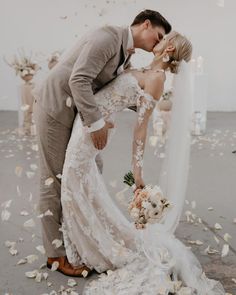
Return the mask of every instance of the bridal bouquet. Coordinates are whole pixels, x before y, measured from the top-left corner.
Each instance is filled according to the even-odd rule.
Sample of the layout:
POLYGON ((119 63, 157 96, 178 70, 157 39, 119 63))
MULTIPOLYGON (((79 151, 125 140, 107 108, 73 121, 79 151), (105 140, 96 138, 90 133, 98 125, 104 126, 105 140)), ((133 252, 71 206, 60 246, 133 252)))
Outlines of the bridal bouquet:
MULTIPOLYGON (((136 228, 139 229, 145 228, 148 223, 152 224, 160 222, 167 210, 171 208, 170 202, 164 197, 162 192, 159 186, 155 185, 155 186, 148 185, 141 189, 137 189, 134 194, 133 198, 129 204, 129 212, 131 216, 135 223, 136 228)), ((128 172, 124 177, 124 183, 132 187, 133 187, 135 183, 134 178, 132 172, 128 172)))

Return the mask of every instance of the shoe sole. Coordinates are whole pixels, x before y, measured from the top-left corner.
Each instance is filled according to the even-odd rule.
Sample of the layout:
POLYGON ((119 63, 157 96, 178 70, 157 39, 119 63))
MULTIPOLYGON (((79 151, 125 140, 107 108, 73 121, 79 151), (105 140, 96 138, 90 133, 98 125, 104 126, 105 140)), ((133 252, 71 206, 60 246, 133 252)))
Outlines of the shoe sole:
MULTIPOLYGON (((57 269, 55 270, 61 273, 66 276, 73 277, 83 277, 83 278, 85 277, 81 274, 79 275, 75 275, 71 274, 71 275, 65 273, 61 270, 59 269, 57 269)), ((47 263, 47 269, 48 267, 51 271, 52 265, 51 264, 47 263)), ((88 274, 85 278, 89 276, 92 272, 91 270, 89 273, 88 271, 88 274)))

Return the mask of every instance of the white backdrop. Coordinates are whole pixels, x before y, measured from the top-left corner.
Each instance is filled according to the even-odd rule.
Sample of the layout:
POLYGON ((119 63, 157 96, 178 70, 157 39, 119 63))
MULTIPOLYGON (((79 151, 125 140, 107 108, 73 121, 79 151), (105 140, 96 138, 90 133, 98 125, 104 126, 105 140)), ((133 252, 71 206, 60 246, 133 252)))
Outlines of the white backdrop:
MULTIPOLYGON (((236 0, 112 0, 15 0, 0 0, 0 110, 17 110, 17 86, 20 82, 20 78, 16 77, 14 71, 5 64, 2 57, 5 56, 9 59, 16 53, 18 48, 24 48, 26 52, 32 51, 37 53, 43 67, 36 79, 41 79, 47 71, 46 59, 51 52, 62 49, 67 49, 84 33, 95 26, 106 24, 125 25, 130 24, 137 13, 144 9, 153 9, 162 13, 171 23, 174 28, 191 38, 194 46, 194 57, 203 56, 205 70, 209 76, 208 91, 208 110, 225 111, 236 111, 236 91, 234 86, 235 68, 235 49, 236 41, 234 30, 236 26, 236 20, 235 16, 236 6, 236 0), (224 8, 218 5, 224 2, 224 8)), ((145 64, 152 58, 152 54, 138 52, 133 59, 133 64, 139 66, 145 64)))

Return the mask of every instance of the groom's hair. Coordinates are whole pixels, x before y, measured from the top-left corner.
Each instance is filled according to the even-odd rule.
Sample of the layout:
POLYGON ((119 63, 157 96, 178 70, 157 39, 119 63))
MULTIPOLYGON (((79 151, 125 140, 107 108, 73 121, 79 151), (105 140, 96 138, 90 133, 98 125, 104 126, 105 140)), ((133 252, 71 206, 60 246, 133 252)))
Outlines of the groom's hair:
POLYGON ((146 20, 149 19, 152 25, 153 26, 159 26, 164 28, 166 34, 168 34, 171 30, 172 29, 170 24, 159 12, 151 10, 145 10, 141 12, 135 17, 135 18, 132 24, 130 25, 132 26, 136 25, 141 24, 146 20))

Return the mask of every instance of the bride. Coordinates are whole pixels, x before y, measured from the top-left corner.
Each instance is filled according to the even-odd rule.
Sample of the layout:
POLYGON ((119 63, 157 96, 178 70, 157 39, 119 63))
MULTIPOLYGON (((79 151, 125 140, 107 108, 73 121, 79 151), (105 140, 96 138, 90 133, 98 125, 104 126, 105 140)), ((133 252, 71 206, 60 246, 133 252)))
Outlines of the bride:
MULTIPOLYGON (((130 106, 137 105, 137 120, 134 132, 133 145, 133 171, 136 188, 141 188, 145 187, 142 168, 148 122, 156 103, 160 98, 162 94, 166 77, 165 71, 169 70, 176 75, 174 90, 174 104, 172 112, 172 121, 169 132, 169 140, 166 150, 166 157, 158 183, 167 197, 173 203, 173 207, 160 224, 150 224, 145 230, 137 230, 132 222, 125 217, 113 201, 106 188, 103 178, 96 165, 95 158, 100 151, 94 147, 89 131, 82 125, 79 115, 75 120, 71 137, 67 149, 62 178, 62 199, 63 219, 62 228, 66 252, 69 262, 75 266, 82 263, 100 273, 107 271, 107 274, 101 274, 98 279, 88 282, 83 294, 119 294, 129 294, 133 295, 142 294, 154 295, 161 294, 202 294, 225 294, 223 288, 219 282, 207 278, 195 256, 173 235, 178 224, 183 204, 187 179, 189 148, 189 127, 191 112, 191 83, 187 63, 191 59, 192 47, 190 41, 177 32, 171 32, 153 50, 154 58, 150 66, 140 69, 130 69, 124 72, 106 86, 95 95, 96 101, 105 121, 110 122, 112 127, 116 113, 130 106)), ((108 143, 113 133, 111 128, 108 143)))

